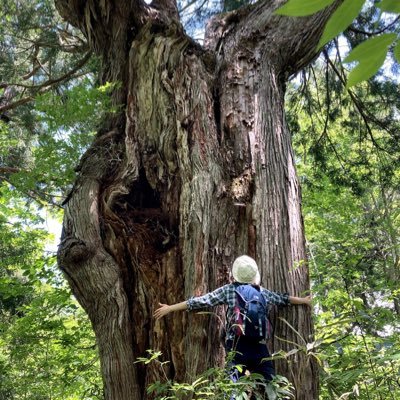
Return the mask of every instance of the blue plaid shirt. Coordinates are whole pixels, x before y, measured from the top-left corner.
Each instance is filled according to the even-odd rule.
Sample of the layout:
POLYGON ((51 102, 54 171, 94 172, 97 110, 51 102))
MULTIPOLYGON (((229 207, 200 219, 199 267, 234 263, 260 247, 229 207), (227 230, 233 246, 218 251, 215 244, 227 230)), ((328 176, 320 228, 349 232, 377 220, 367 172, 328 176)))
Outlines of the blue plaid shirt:
MULTIPOLYGON (((226 316, 228 321, 231 321, 236 303, 236 295, 235 290, 238 285, 232 284, 227 284, 214 290, 214 291, 198 297, 192 297, 187 300, 187 307, 188 311, 221 305, 228 305, 226 316)), ((266 300, 267 308, 268 310, 270 305, 285 306, 289 305, 289 295, 270 291, 260 286, 260 291, 266 300)))

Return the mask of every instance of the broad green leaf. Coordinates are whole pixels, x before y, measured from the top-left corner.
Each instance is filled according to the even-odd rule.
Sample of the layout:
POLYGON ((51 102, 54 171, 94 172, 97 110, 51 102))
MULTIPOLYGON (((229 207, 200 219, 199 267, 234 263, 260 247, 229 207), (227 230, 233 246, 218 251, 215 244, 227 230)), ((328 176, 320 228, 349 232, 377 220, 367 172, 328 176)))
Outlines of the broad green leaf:
POLYGON ((379 52, 376 57, 375 57, 369 61, 363 60, 353 69, 351 71, 347 79, 347 83, 346 87, 348 88, 368 79, 375 75, 379 70, 379 69, 383 64, 385 60, 386 56, 386 52, 383 53, 379 52))
POLYGON ((334 0, 289 0, 287 3, 275 11, 276 15, 277 14, 289 16, 305 16, 313 14, 325 8, 334 2, 334 0))
POLYGON ((351 72, 348 78, 347 87, 351 87, 360 82, 368 79, 376 73, 382 65, 386 57, 388 47, 393 43, 396 38, 396 34, 392 33, 390 34, 384 34, 377 37, 371 38, 357 46, 356 48, 351 51, 349 55, 345 58, 344 63, 357 61, 360 63, 351 72))
POLYGON ((387 48, 393 43, 396 38, 396 34, 392 33, 387 34, 383 34, 379 36, 371 38, 365 41, 352 50, 347 56, 344 61, 344 63, 348 63, 356 61, 371 61, 376 58, 379 58, 382 53, 387 54, 387 48))
POLYGON ((383 11, 393 13, 400 13, 400 1, 398 0, 382 0, 378 5, 379 8, 383 11))
POLYGON ((320 48, 347 28, 357 16, 360 12, 365 1, 366 0, 345 0, 343 4, 336 10, 327 23, 323 34, 317 47, 320 48))
POLYGON ((394 55, 398 63, 400 64, 400 41, 397 41, 397 43, 394 49, 394 55))

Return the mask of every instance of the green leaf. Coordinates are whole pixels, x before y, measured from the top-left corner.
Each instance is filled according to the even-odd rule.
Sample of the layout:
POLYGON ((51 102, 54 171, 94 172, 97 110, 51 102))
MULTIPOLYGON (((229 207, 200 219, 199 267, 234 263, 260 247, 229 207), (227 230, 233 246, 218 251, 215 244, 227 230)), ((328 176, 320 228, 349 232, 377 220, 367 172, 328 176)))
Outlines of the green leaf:
POLYGON ((347 87, 351 87, 364 80, 368 79, 376 73, 383 64, 386 57, 388 47, 393 43, 396 38, 396 34, 392 33, 388 34, 384 34, 367 40, 359 45, 351 51, 349 55, 345 58, 344 63, 348 63, 356 61, 360 63, 351 71, 348 78, 347 87))
POLYGON ((386 53, 388 46, 390 46, 396 38, 396 33, 389 33, 387 34, 383 34, 379 36, 371 38, 365 41, 352 50, 347 56, 343 62, 346 63, 357 61, 367 60, 375 58, 377 53, 386 53))
POLYGON ((343 4, 336 10, 327 23, 327 24, 318 45, 318 49, 319 49, 332 39, 345 30, 352 22, 357 16, 360 12, 365 1, 366 0, 345 0, 343 4))
POLYGON ((299 16, 305 16, 313 14, 325 8, 334 2, 334 0, 290 0, 285 4, 274 12, 279 15, 294 16, 292 17, 299 16))
POLYGON ((394 55, 398 63, 400 64, 400 41, 398 41, 394 49, 394 55))
POLYGON ((378 6, 382 11, 392 13, 400 13, 400 1, 398 0, 382 0, 380 4, 378 4, 378 6))

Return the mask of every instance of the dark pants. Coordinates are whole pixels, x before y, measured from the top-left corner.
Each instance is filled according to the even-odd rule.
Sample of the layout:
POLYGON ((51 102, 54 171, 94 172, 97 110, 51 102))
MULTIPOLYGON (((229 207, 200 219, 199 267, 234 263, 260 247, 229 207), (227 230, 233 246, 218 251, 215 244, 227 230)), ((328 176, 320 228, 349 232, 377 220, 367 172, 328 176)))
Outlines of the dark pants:
POLYGON ((226 348, 227 352, 234 351, 234 356, 230 363, 231 376, 232 380, 236 382, 241 375, 242 377, 247 369, 251 373, 256 373, 262 375, 267 382, 272 380, 272 379, 275 374, 274 366, 271 360, 263 360, 268 357, 269 359, 270 355, 265 342, 258 342, 253 338, 249 338, 242 336, 227 342, 226 348), (243 370, 241 373, 235 368, 235 365, 243 365, 243 370))

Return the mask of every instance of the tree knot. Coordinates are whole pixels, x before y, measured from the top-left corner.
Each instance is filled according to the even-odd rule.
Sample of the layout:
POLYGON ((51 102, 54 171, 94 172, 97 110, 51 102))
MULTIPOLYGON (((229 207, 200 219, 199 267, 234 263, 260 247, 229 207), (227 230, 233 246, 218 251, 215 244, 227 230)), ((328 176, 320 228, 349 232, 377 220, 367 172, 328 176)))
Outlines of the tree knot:
POLYGON ((94 246, 88 244, 82 240, 77 238, 67 238, 62 241, 59 248, 58 253, 58 259, 61 270, 67 267, 76 267, 82 264, 94 256, 96 250, 94 246))

